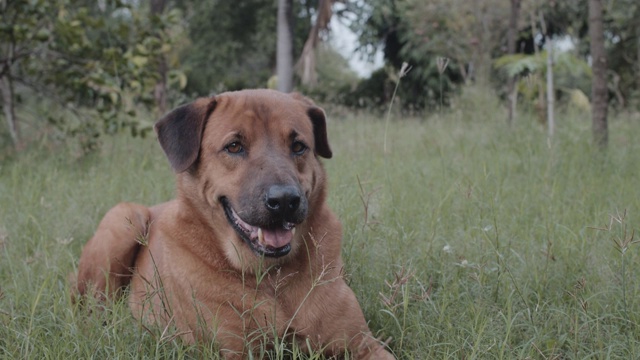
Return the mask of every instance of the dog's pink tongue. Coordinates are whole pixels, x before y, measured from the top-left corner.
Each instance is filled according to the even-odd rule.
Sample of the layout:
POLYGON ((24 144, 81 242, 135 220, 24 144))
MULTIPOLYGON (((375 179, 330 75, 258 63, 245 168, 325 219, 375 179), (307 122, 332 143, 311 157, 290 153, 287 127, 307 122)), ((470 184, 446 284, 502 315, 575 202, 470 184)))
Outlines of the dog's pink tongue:
POLYGON ((268 246, 275 249, 280 248, 288 244, 292 241, 293 235, 292 230, 280 229, 261 229, 263 238, 263 245, 268 246))

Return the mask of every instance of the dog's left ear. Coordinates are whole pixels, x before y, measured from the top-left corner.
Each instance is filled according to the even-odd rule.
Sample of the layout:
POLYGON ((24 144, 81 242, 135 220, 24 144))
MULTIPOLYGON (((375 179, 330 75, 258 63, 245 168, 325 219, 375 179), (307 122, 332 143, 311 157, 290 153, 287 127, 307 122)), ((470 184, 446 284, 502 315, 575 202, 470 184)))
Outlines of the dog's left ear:
POLYGON ((317 107, 313 101, 306 97, 298 93, 292 93, 291 96, 302 102, 309 107, 307 113, 312 123, 313 127, 315 146, 315 152, 320 156, 329 159, 332 157, 332 151, 329 145, 326 127, 326 117, 324 112, 321 108, 317 107))
POLYGON ((155 124, 154 128, 158 136, 158 140, 168 159, 173 170, 177 173, 183 172, 191 167, 196 161, 198 157, 205 124, 207 119, 215 108, 216 100, 213 96, 208 98, 201 98, 191 103, 179 107, 171 111, 155 124))
POLYGON ((313 106, 307 111, 313 125, 314 138, 315 142, 315 150, 318 155, 325 158, 330 159, 332 156, 332 151, 329 145, 326 127, 326 119, 325 114, 323 110, 317 107, 313 106))

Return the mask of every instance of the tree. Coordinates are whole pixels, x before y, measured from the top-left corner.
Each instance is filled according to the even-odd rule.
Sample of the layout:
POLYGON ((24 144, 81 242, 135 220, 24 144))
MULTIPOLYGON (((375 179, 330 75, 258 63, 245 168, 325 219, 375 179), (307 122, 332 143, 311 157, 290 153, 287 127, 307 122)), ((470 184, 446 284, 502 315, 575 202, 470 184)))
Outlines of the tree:
POLYGON ((302 85, 305 85, 311 87, 315 86, 317 81, 316 60, 315 54, 320 40, 320 33, 329 29, 329 23, 333 14, 332 8, 335 1, 333 0, 319 0, 316 15, 316 19, 310 30, 301 55, 297 65, 300 75, 302 85))
POLYGON ((204 96, 217 92, 264 86, 272 75, 276 57, 276 41, 277 13, 277 4, 272 0, 220 1, 193 1, 180 3, 187 17, 188 31, 188 41, 181 53, 181 60, 185 65, 188 78, 187 93, 204 96))
POLYGON ((278 0, 277 35, 277 89, 282 92, 290 93, 293 89, 293 45, 292 12, 292 0, 278 0))
POLYGON ((640 109, 640 2, 632 0, 617 0, 614 6, 607 6, 603 16, 607 56, 607 66, 610 79, 609 88, 614 96, 610 101, 620 108, 630 106, 636 110, 640 109))
POLYGON ((318 45, 315 51, 317 82, 314 86, 306 86, 302 84, 302 90, 315 100, 323 103, 346 104, 347 99, 360 80, 357 74, 350 66, 349 62, 328 43, 324 42, 318 45))
MULTIPOLYGON (((446 0, 411 0, 398 4, 403 18, 407 20, 400 26, 407 27, 402 36, 407 45, 404 52, 407 56, 413 53, 430 53, 434 55, 451 59, 452 65, 456 67, 465 80, 485 81, 490 78, 490 59, 493 52, 504 45, 503 41, 510 9, 503 1, 495 0, 476 0, 472 2, 461 0, 450 1, 446 0)), ((517 17, 510 20, 517 21, 517 17)))
POLYGON ((0 90, 3 111, 11 139, 16 149, 21 149, 22 143, 19 127, 19 122, 16 112, 16 98, 15 89, 16 81, 20 81, 21 71, 33 58, 38 58, 46 47, 46 43, 50 40, 50 33, 51 19, 48 14, 53 10, 48 1, 4 1, 0 3, 0 90))
MULTIPOLYGON (((188 82, 186 91, 189 96, 198 95, 206 95, 217 92, 247 88, 265 87, 276 69, 277 49, 277 28, 278 2, 271 0, 253 0, 231 1, 223 0, 201 1, 190 0, 175 3, 183 10, 188 33, 188 38, 181 53, 181 59, 188 77, 188 82)), ((299 54, 312 23, 314 1, 297 1, 292 1, 293 54, 299 54)))
MULTIPOLYGON (((518 21, 521 4, 521 0, 511 0, 509 23, 509 27, 507 33, 507 46, 508 54, 512 55, 516 53, 517 49, 518 21)), ((515 116, 517 100, 516 76, 512 76, 508 78, 507 91, 509 99, 508 118, 507 120, 508 124, 512 124, 515 116)))
POLYGON ((607 115, 608 101, 607 72, 607 62, 604 41, 603 16, 602 0, 589 0, 589 31, 593 73, 592 92, 592 125, 593 135, 595 143, 601 147, 606 147, 608 140, 607 115))
POLYGON ((13 78, 11 72, 11 60, 5 60, 5 66, 0 77, 0 91, 3 102, 3 109, 10 135, 16 149, 21 149, 21 141, 17 126, 17 120, 15 111, 13 78))
POLYGON ((101 134, 115 133, 128 128, 133 135, 143 135, 151 129, 151 124, 143 124, 135 114, 141 106, 152 106, 154 88, 158 79, 157 60, 171 48, 173 39, 165 34, 181 17, 179 13, 169 12, 151 22, 147 10, 122 1, 58 0, 16 0, 0 3, 3 8, 0 29, 0 73, 2 77, 2 104, 12 138, 20 140, 16 102, 19 98, 15 85, 29 98, 44 98, 52 105, 42 117, 46 119, 64 135, 77 138, 84 152, 97 148, 101 134))
MULTIPOLYGON (((523 54, 505 55, 495 60, 494 67, 508 77, 519 76, 516 86, 516 90, 525 106, 529 105, 537 114, 538 120, 542 123, 548 122, 550 109, 546 106, 549 100, 545 100, 545 95, 560 93, 567 94, 567 98, 580 108, 584 107, 584 101, 588 102, 585 94, 590 89, 592 73, 590 65, 581 57, 577 56, 575 52, 570 51, 558 52, 553 52, 553 58, 547 50, 539 51, 532 55, 523 54), (553 82, 542 80, 549 74, 548 70, 550 61, 553 66, 553 82), (545 91, 545 82, 548 87, 545 91)), ((550 135, 553 129, 548 128, 550 135)))
POLYGON ((553 59, 554 45, 552 38, 547 30, 547 26, 542 11, 540 14, 540 20, 543 34, 547 41, 546 79, 547 109, 547 120, 546 118, 549 138, 552 138, 555 130, 555 117, 554 113, 555 99, 554 77, 553 72, 554 64, 553 59))
MULTIPOLYGON (((154 88, 154 95, 156 107, 160 114, 164 114, 167 110, 167 76, 168 68, 165 54, 159 54, 157 61, 158 63, 158 79, 154 88)), ((166 0, 150 0, 150 16, 157 19, 165 10, 166 6, 166 0)))
POLYGON ((386 63, 394 68, 389 74, 397 74, 404 61, 412 66, 412 72, 403 80, 397 94, 403 100, 405 108, 420 109, 439 106, 441 97, 440 80, 442 75, 443 102, 446 105, 450 96, 456 89, 456 85, 472 82, 488 83, 491 78, 491 54, 497 51, 503 44, 509 9, 508 4, 500 0, 476 0, 472 2, 461 0, 374 0, 358 9, 361 20, 354 22, 353 28, 359 36, 362 51, 370 54, 382 47, 386 63), (449 65, 443 75, 438 71, 437 58, 451 59, 449 65))

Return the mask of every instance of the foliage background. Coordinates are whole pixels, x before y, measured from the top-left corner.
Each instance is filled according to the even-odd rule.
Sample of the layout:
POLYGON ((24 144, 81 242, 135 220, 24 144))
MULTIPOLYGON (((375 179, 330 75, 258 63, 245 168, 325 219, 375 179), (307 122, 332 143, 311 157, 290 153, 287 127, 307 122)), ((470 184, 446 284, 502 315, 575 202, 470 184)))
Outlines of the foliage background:
MULTIPOLYGON (((82 0, 8 0, 2 2, 0 34, 0 74, 3 79, 11 78, 15 89, 14 99, 18 129, 27 144, 44 138, 78 142, 79 151, 85 153, 97 149, 102 135, 124 131, 143 136, 151 129, 140 115, 149 113, 156 117, 169 108, 199 96, 251 87, 265 87, 274 82, 275 64, 276 2, 271 0, 222 1, 186 1, 152 0, 163 5, 161 13, 151 13, 151 1, 102 0, 97 2, 82 0), (159 83, 166 87, 169 105, 159 106, 156 92, 159 83)), ((318 83, 311 85, 298 84, 296 89, 311 94, 322 103, 384 112, 398 83, 398 71, 405 61, 413 70, 399 84, 396 96, 397 107, 406 113, 418 113, 449 107, 465 86, 472 84, 491 87, 505 101, 508 78, 515 75, 519 79, 519 107, 526 112, 541 106, 535 102, 546 68, 543 60, 546 37, 541 31, 542 18, 550 36, 564 44, 565 51, 556 51, 555 94, 563 106, 572 106, 576 96, 583 99, 590 97, 589 42, 587 35, 587 3, 582 1, 542 2, 522 0, 517 29, 517 56, 506 54, 509 2, 493 0, 454 1, 375 0, 367 3, 352 0, 335 2, 332 21, 343 23, 358 35, 359 47, 355 56, 367 58, 382 50, 385 66, 365 78, 358 78, 341 57, 328 43, 318 49, 318 83), (438 68, 438 61, 447 60, 446 68, 438 68)), ((637 111, 640 76, 640 5, 631 0, 604 1, 606 39, 609 62, 610 104, 620 111, 637 111)), ((318 0, 292 1, 294 21, 294 56, 299 56, 317 14, 318 0)), ((4 126, 0 131, 0 147, 5 152, 11 149, 9 133, 4 126)), ((336 35, 324 31, 322 38, 327 40, 336 35)), ((8 100, 2 100, 3 110, 8 108, 8 100)))

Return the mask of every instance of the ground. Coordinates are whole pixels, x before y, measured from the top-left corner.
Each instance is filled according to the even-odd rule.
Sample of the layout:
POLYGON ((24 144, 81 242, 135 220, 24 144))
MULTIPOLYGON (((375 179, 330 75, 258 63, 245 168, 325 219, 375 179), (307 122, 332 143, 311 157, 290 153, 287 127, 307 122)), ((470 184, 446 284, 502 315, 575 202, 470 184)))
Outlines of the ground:
MULTIPOLYGON (((343 253, 348 277, 375 334, 391 340, 390 345, 399 359, 519 359, 640 358, 640 284, 636 278, 640 247, 631 240, 640 223, 640 123, 623 114, 611 117, 609 150, 602 152, 591 145, 589 114, 558 114, 556 138, 547 140, 545 128, 523 114, 511 128, 506 126, 504 109, 481 100, 456 103, 453 109, 413 118, 329 113, 329 132, 335 158, 324 162, 330 177, 329 203, 344 223, 343 253), (383 138, 387 138, 388 150, 383 152, 383 138)), ((213 345, 187 347, 160 329, 145 329, 132 319, 125 303, 112 304, 105 312, 87 315, 69 302, 66 275, 75 269, 81 248, 107 209, 122 200, 153 204, 173 197, 173 175, 155 139, 135 139, 124 135, 106 141, 101 152, 78 160, 65 151, 33 150, 0 165, 0 353, 9 358, 204 358, 216 353, 213 345)), ((296 349, 276 350, 272 358, 301 358, 296 349)))

